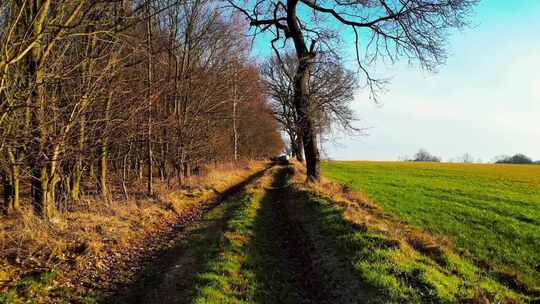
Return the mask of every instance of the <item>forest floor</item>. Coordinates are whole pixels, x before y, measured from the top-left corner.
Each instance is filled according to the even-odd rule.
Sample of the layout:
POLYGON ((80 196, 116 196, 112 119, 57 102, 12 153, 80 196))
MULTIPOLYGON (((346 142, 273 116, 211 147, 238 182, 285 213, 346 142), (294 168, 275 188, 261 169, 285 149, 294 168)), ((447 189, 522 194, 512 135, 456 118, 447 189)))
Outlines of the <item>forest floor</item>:
MULTIPOLYGON (((90 195, 84 197, 67 212, 60 213, 50 220, 45 220, 35 215, 30 208, 25 208, 19 213, 0 220, 0 303, 92 303, 109 291, 135 279, 139 274, 146 261, 175 244, 180 232, 207 211, 230 195, 239 191, 243 185, 266 169, 267 164, 263 162, 244 162, 237 164, 221 164, 207 168, 204 176, 194 176, 182 185, 167 187, 158 184, 156 195, 152 197, 137 194, 137 187, 130 189, 130 200, 118 198, 108 202, 90 195)), ((23 207, 28 206, 29 202, 23 201, 23 207)))

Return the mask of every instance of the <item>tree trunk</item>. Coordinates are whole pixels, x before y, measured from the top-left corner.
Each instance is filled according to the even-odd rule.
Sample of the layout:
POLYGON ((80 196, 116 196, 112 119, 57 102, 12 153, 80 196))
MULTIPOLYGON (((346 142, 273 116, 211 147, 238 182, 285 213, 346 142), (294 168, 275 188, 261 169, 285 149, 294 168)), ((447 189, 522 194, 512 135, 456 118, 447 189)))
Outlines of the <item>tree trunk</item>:
POLYGON ((300 136, 300 135, 297 134, 295 139, 296 153, 296 157, 297 161, 302 162, 304 162, 304 149, 303 142, 300 136))
POLYGON ((109 144, 109 134, 110 130, 109 126, 110 122, 113 93, 111 90, 107 99, 105 106, 104 129, 104 133, 102 136, 100 149, 99 153, 98 168, 99 174, 98 181, 98 190, 101 194, 103 199, 107 202, 109 197, 107 181, 108 169, 108 164, 107 160, 108 156, 109 144))
POLYGON ((236 77, 236 67, 233 67, 232 91, 232 120, 233 142, 233 158, 236 163, 238 160, 238 142, 237 121, 237 117, 236 119, 237 113, 237 98, 236 77))
POLYGON ((300 123, 302 133, 301 134, 305 156, 307 173, 307 178, 309 182, 319 181, 320 177, 320 158, 317 143, 317 136, 310 107, 308 96, 308 86, 309 68, 312 63, 305 59, 300 61, 295 78, 295 104, 300 123))
POLYGON ((130 143, 128 152, 124 155, 122 165, 122 186, 124 194, 126 201, 130 200, 129 199, 129 197, 126 183, 127 177, 127 173, 128 161, 129 155, 131 151, 131 141, 130 143))
POLYGON ((76 162, 73 170, 70 191, 71 202, 75 203, 79 200, 80 194, 80 185, 82 177, 83 161, 83 156, 82 152, 84 148, 86 116, 83 114, 80 120, 79 125, 78 151, 76 162))
POLYGON ((3 188, 4 200, 4 204, 1 209, 2 213, 9 215, 13 212, 13 184, 9 176, 11 174, 7 172, 2 172, 3 188))
POLYGON ((147 7, 146 7, 148 16, 147 19, 147 53, 148 57, 147 76, 147 92, 148 112, 147 139, 147 170, 148 168, 147 177, 147 187, 148 195, 153 195, 153 166, 152 135, 152 92, 152 27, 152 23, 150 7, 150 1, 146 2, 147 7))
POLYGON ((31 119, 33 143, 31 150, 33 154, 32 161, 32 185, 34 197, 34 208, 37 213, 46 218, 53 216, 54 202, 50 200, 55 198, 51 193, 49 187, 49 178, 53 178, 48 173, 48 161, 44 151, 47 138, 47 133, 46 126, 43 125, 43 121, 45 108, 45 97, 43 84, 44 76, 44 72, 39 65, 41 48, 36 47, 29 58, 28 66, 30 75, 33 75, 35 86, 30 93, 31 103, 34 108, 31 119))
MULTIPOLYGON (((71 201, 74 203, 78 201, 80 197, 80 185, 82 177, 83 165, 83 151, 85 147, 86 125, 86 114, 82 113, 79 122, 78 147, 78 152, 70 187, 71 201)), ((92 35, 87 38, 86 57, 88 58, 92 58, 97 42, 97 35, 92 35)), ((81 66, 81 75, 86 76, 91 76, 93 69, 93 61, 89 62, 85 61, 81 66)), ((80 106, 84 109, 89 102, 89 96, 85 93, 81 99, 80 106)), ((92 85, 88 83, 87 77, 83 77, 82 86, 84 90, 88 90, 88 86, 92 85)), ((91 25, 88 29, 90 33, 94 30, 94 26, 91 25)), ((106 113, 106 125, 108 122, 108 113, 106 113)), ((110 100, 111 96, 109 95, 108 105, 110 108, 110 100)))
POLYGON ((20 176, 19 172, 20 170, 18 160, 15 155, 12 149, 8 149, 7 153, 9 162, 9 169, 6 173, 4 177, 4 190, 5 210, 7 214, 20 210, 20 176))
POLYGON ((190 164, 186 162, 185 164, 184 162, 183 168, 184 172, 183 173, 184 178, 187 179, 191 176, 191 171, 190 164))
POLYGON ((100 149, 100 154, 98 162, 99 177, 98 178, 98 190, 106 202, 108 200, 108 196, 107 173, 108 169, 107 158, 107 144, 103 139, 100 149))
POLYGON ((308 50, 296 13, 296 7, 299 0, 287 0, 287 22, 295 47, 296 52, 298 59, 298 64, 294 79, 294 97, 295 109, 297 113, 299 128, 300 130, 299 135, 302 139, 304 148, 307 172, 307 182, 319 181, 320 177, 320 160, 319 151, 317 145, 317 136, 309 98, 308 85, 309 71, 314 59, 316 55, 314 51, 315 45, 313 40, 308 50))

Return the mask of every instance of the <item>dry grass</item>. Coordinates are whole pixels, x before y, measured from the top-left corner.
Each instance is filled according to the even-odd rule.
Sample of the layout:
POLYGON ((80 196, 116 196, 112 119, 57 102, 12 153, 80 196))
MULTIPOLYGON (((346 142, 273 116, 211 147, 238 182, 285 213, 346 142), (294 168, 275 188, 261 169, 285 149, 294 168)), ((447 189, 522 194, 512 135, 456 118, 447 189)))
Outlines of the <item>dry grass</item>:
POLYGON ((59 274, 55 280, 56 285, 69 282, 69 277, 85 271, 86 267, 107 270, 106 259, 117 252, 128 250, 137 245, 145 237, 159 233, 164 227, 171 226, 185 212, 211 199, 228 188, 237 184, 256 171, 263 168, 263 163, 251 162, 236 166, 229 164, 221 164, 205 168, 206 173, 205 177, 193 177, 182 187, 172 190, 165 190, 165 187, 156 187, 160 190, 154 198, 145 198, 127 201, 107 203, 90 197, 84 198, 74 210, 60 215, 48 221, 44 220, 37 216, 28 208, 11 218, 3 218, 0 222, 0 299, 2 293, 19 284, 23 280, 41 273, 55 272, 59 274))
MULTIPOLYGON (((411 247, 425 254, 436 258, 436 255, 452 252, 453 248, 451 240, 443 235, 436 236, 418 228, 405 223, 398 218, 390 215, 384 211, 382 207, 374 202, 360 189, 353 191, 348 185, 342 185, 324 178, 321 178, 320 182, 308 185, 310 188, 318 194, 327 198, 342 208, 344 218, 355 225, 360 229, 370 229, 371 231, 383 233, 400 242, 400 247, 408 251, 411 247)), ((303 164, 294 163, 296 171, 300 173, 295 175, 296 182, 303 182, 305 178, 305 168, 303 164)))

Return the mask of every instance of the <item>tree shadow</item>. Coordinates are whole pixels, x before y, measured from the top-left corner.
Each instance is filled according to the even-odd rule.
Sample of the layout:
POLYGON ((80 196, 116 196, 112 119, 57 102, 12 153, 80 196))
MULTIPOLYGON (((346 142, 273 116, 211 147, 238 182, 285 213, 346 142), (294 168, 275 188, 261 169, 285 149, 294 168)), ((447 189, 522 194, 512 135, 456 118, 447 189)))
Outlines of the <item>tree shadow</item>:
POLYGON ((241 197, 230 199, 235 195, 246 195, 240 191, 247 185, 253 182, 265 174, 269 167, 252 175, 241 183, 229 188, 212 201, 201 205, 203 209, 195 218, 191 218, 176 227, 173 239, 168 241, 175 244, 159 251, 154 255, 146 257, 134 264, 144 265, 136 274, 134 279, 129 282, 120 284, 105 297, 98 302, 103 303, 191 303, 195 295, 198 274, 204 269, 205 265, 215 257, 219 248, 211 245, 220 241, 227 222, 242 201, 241 197))
POLYGON ((306 224, 308 220, 310 225, 321 226, 328 225, 322 220, 325 215, 313 213, 307 220, 297 212, 308 210, 296 207, 300 206, 305 207, 312 203, 309 196, 289 184, 290 178, 294 171, 292 167, 279 167, 274 177, 272 187, 268 189, 259 209, 255 221, 255 234, 252 240, 252 250, 258 250, 257 254, 252 255, 251 259, 258 256, 267 257, 259 261, 249 261, 250 264, 256 264, 255 273, 257 282, 264 286, 256 290, 255 297, 257 303, 360 303, 365 302, 367 295, 358 277, 353 275, 354 270, 352 265, 339 257, 334 239, 326 238, 319 235, 308 229, 306 224))
POLYGON ((251 244, 251 250, 258 252, 248 257, 248 264, 257 265, 254 269, 257 282, 262 284, 262 287, 257 289, 254 296, 256 303, 335 303, 329 295, 329 291, 325 287, 324 278, 317 268, 317 262, 313 253, 313 246, 300 225, 291 216, 288 204, 295 203, 289 181, 294 169, 288 165, 277 168, 271 187, 268 188, 255 218, 254 233, 251 244))

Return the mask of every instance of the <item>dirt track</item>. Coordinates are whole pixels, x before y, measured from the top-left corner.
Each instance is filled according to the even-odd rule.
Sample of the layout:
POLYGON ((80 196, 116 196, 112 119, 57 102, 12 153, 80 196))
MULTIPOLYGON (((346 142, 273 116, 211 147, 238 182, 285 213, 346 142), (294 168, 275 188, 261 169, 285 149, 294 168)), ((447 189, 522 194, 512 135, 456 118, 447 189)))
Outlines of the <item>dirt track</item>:
MULTIPOLYGON (((227 222, 239 205, 233 192, 203 212, 192 221, 180 229, 174 245, 150 260, 136 281, 121 287, 104 301, 108 303, 192 303, 196 290, 196 276, 201 270, 204 264, 206 249, 210 245, 221 241, 227 222)), ((274 245, 270 254, 277 256, 282 263, 274 267, 281 267, 296 290, 298 303, 333 303, 331 293, 325 288, 324 281, 316 268, 312 258, 314 247, 304 236, 301 226, 295 221, 291 219, 287 206, 296 202, 290 201, 289 189, 287 182, 289 178, 290 168, 281 167, 268 170, 263 174, 271 175, 272 185, 265 188, 261 206, 261 213, 272 223, 274 232, 270 240, 274 245)), ((244 187, 257 186, 262 174, 254 177, 241 187, 235 189, 237 194, 243 191, 244 187)))

